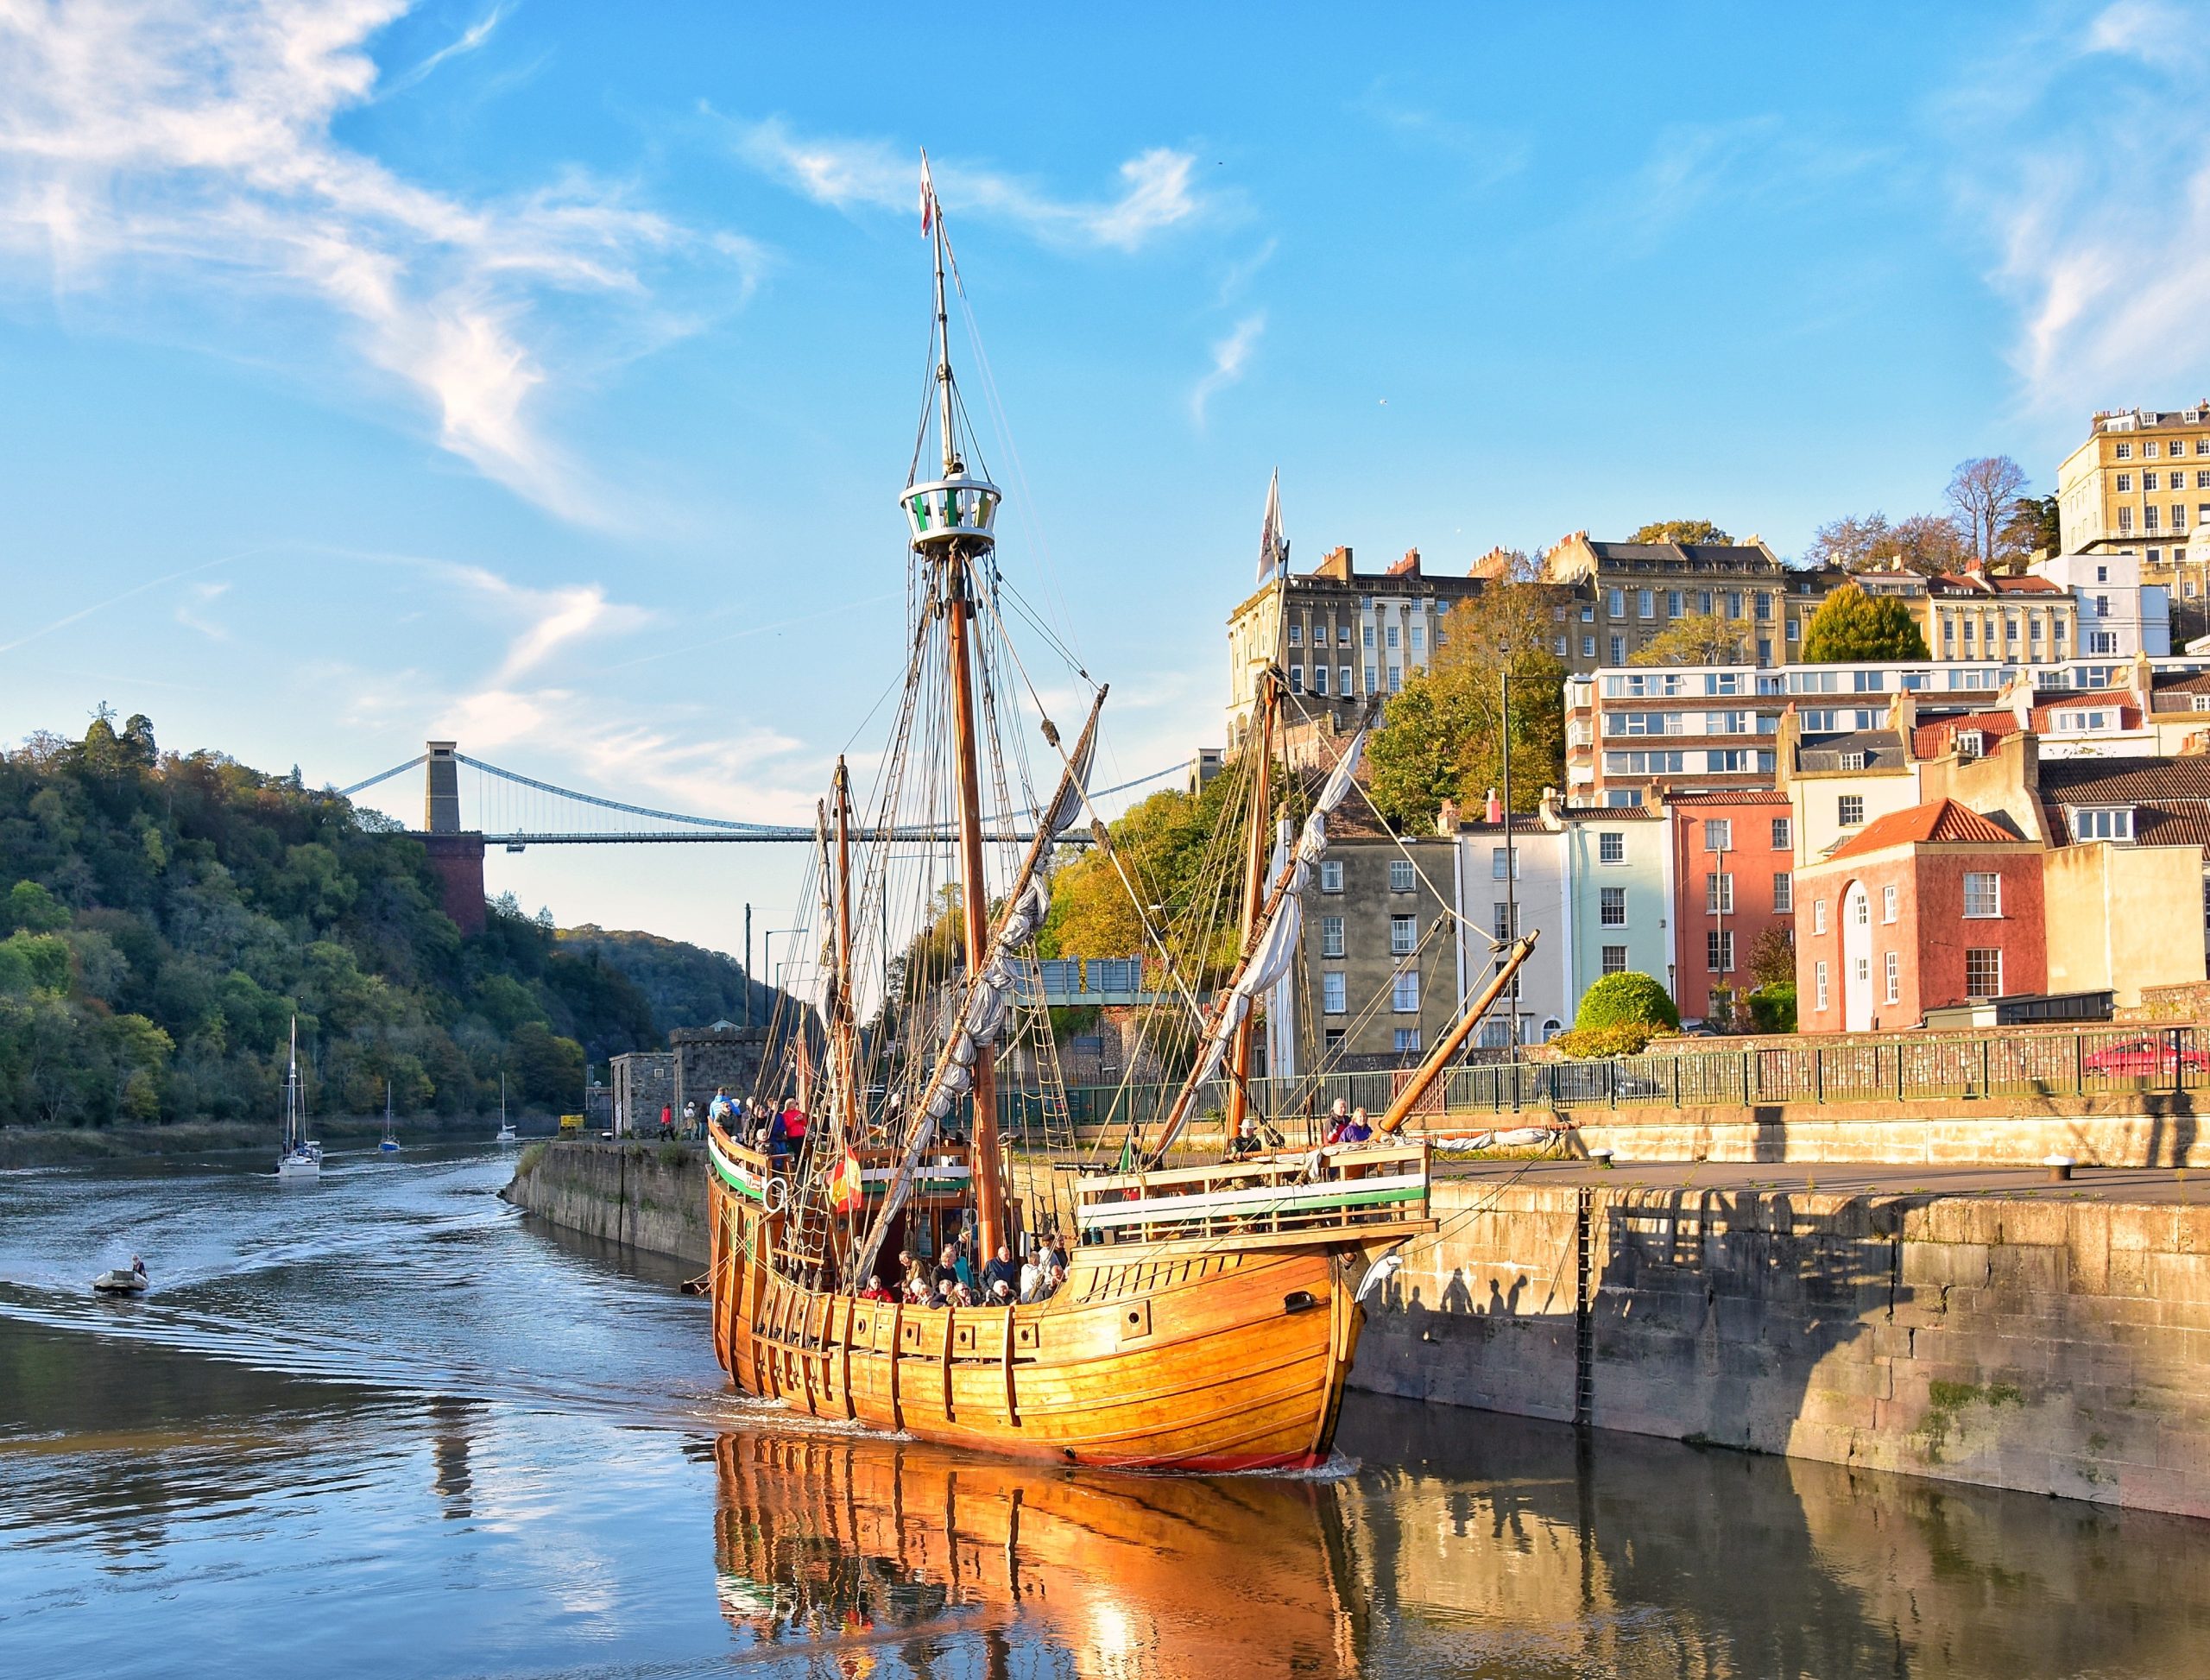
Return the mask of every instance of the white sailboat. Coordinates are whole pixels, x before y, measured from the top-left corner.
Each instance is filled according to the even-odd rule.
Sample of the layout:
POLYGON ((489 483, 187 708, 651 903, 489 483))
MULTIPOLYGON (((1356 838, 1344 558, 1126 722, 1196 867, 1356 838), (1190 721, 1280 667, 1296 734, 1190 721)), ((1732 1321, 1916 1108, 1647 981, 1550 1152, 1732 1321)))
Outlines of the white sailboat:
POLYGON ((378 1146, 380 1153, 398 1153, 401 1147, 395 1137, 393 1108, 391 1083, 388 1079, 386 1121, 382 1137, 378 1146))
POLYGON ((320 1145, 305 1136, 304 1104, 297 1054, 296 1017, 292 1020, 289 1061, 286 1087, 284 1134, 275 1173, 280 1182, 292 1183, 319 1180, 323 1152, 320 1145))
POLYGON ((507 1115, 506 1077, 502 1071, 501 1089, 501 1121, 496 1141, 503 1144, 518 1141, 515 1128, 507 1115))

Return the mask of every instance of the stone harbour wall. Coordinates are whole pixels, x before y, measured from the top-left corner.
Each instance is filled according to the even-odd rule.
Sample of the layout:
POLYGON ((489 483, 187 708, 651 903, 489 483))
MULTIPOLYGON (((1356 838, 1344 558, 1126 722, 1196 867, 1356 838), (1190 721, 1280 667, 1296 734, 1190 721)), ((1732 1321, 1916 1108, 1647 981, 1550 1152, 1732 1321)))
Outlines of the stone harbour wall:
POLYGON ((1765 1191, 1500 1188, 1445 1183, 1436 1191, 1441 1231, 1406 1249, 1405 1268, 1373 1298, 1351 1382, 1376 1392, 1872 1468, 2210 1517, 2210 1207, 2030 1197, 1853 1197, 1765 1191))
POLYGON ((705 1266, 710 1262, 704 1155, 701 1147, 655 1143, 563 1140, 531 1146, 523 1152, 514 1179, 502 1193, 505 1199, 566 1229, 705 1266))

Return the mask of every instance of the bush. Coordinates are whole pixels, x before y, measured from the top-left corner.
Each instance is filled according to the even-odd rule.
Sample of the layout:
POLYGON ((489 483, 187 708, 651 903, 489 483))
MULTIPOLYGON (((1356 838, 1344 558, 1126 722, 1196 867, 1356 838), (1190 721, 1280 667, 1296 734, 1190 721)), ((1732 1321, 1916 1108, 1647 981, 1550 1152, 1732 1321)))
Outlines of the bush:
POLYGON ((1767 983, 1746 994, 1746 1000, 1756 1030, 1762 1033, 1786 1033, 1796 1031, 1797 991, 1793 982, 1767 983))
POLYGON ((1660 983, 1646 974, 1628 971, 1605 976, 1590 987, 1582 999, 1574 1025, 1577 1033, 1630 1024, 1676 1032, 1680 1020, 1676 1005, 1660 983))
POLYGON ((1557 1035, 1550 1042, 1563 1055, 1575 1059, 1590 1059, 1639 1054, 1647 1047, 1654 1031, 1646 1023, 1629 1021, 1598 1027, 1577 1028, 1557 1035))

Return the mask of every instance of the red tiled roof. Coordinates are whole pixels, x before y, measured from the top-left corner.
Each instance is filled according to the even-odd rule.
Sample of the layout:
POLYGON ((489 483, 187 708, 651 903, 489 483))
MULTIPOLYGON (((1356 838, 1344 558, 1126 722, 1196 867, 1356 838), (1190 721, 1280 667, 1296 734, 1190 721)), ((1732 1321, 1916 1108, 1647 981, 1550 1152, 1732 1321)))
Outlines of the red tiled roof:
POLYGON ((2067 806, 2210 799, 2210 756, 2155 758, 2043 760, 2040 768, 2041 792, 2044 800, 2067 806))
POLYGON ((2093 707, 2115 707, 2118 712, 2118 727, 2124 729, 2140 727, 2141 715, 2129 690, 2108 690, 2092 692, 2067 693, 2063 698, 2033 705, 2030 710, 2031 726, 2037 732, 2049 733, 2051 716, 2054 712, 2093 707))
POLYGON ((1935 843, 2023 844, 2020 837, 2003 828, 1986 817, 1947 797, 1877 819, 1852 839, 1829 853, 1828 861, 1862 855, 1903 844, 1935 843))
POLYGON ((2015 714, 2008 711, 1978 711, 1938 719, 1916 726, 1913 735, 1913 756, 1920 761, 1937 757, 1949 750, 1957 731, 1976 729, 1993 738, 2017 733, 2019 728, 2015 714))
POLYGON ((1792 803, 1786 793, 1770 788, 1748 787, 1736 791, 1670 793, 1664 798, 1667 806, 1704 807, 1766 805, 1786 806, 1792 803))

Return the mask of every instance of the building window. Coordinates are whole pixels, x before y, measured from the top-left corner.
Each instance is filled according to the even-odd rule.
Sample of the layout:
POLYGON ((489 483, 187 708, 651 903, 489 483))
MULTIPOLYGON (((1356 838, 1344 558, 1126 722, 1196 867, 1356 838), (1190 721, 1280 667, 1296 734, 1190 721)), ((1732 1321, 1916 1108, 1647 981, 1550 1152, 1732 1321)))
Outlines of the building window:
POLYGON ((2122 507, 2118 511, 2118 531, 2121 535, 2131 534, 2132 529, 2132 509, 2122 507))
POLYGON ((1862 926, 1869 925, 1870 918, 1869 899, 1860 894, 1853 900, 1856 925, 1862 926))
POLYGON ((1595 657, 1596 647, 1594 637, 1584 635, 1582 640, 1582 655, 1583 659, 1592 660, 1595 657))
POLYGON ((1624 619, 1626 616, 1625 591, 1613 587, 1607 591, 1607 616, 1613 619, 1624 619))
POLYGON ((1707 932, 1708 970, 1714 975, 1732 972, 1733 969, 1734 931, 1731 929, 1716 929, 1707 932))
POLYGON ((1323 957, 1340 958, 1344 956, 1344 918, 1340 915, 1330 915, 1321 918, 1322 954, 1323 957))
POLYGON ((1347 623, 1338 623, 1336 635, 1337 644, 1342 647, 1350 647, 1353 641, 1351 626, 1347 623))
POLYGON ((1822 936, 1828 930, 1827 900, 1821 899, 1815 901, 1813 906, 1813 932, 1822 936))
POLYGON ((1422 626, 1415 624, 1409 628, 1409 646, 1413 652, 1422 651, 1424 641, 1424 634, 1422 626))
MULTIPOLYGON (((1666 610, 1668 618, 1677 618, 1683 616, 1683 597, 1681 591, 1672 590, 1666 592, 1666 610)), ((2210 474, 2205 474, 2206 487, 2210 487, 2210 474)))
POLYGON ((1815 1010, 1822 1014, 1829 1007, 1828 963, 1822 960, 1815 963, 1815 1010))
POLYGON ((1362 625, 1362 646, 1369 650, 1375 647, 1374 627, 1370 623, 1362 625))
POLYGON ((1606 887, 1600 890, 1600 925, 1606 926, 1625 926, 1626 923, 1626 895, 1625 888, 1606 887))
POLYGON ((1389 668, 1389 692, 1393 695, 1401 692, 1402 686, 1402 669, 1399 666, 1392 665, 1389 668))
POLYGON ((1339 679, 1338 693, 1348 698, 1353 693, 1353 667, 1347 664, 1339 667, 1338 673, 1339 679))
POLYGON ((1733 907, 1733 881, 1731 872, 1707 873, 1707 913, 1721 914, 1732 913, 1733 907))
POLYGON ((1891 1004, 1900 1003, 1900 956, 1898 952, 1891 951, 1885 954, 1885 1002, 1891 1004))
POLYGON ((1323 664, 1313 668, 1314 693, 1324 697, 1329 693, 1329 668, 1323 664))
POLYGON ((1422 1050, 1420 1028, 1415 1027, 1399 1027, 1393 1030, 1394 1046, 1397 1052, 1418 1052, 1422 1050))
POLYGON ((1792 875, 1787 872, 1776 872, 1772 877, 1772 910, 1777 913, 1792 913, 1792 875))
POLYGON ((1966 954, 1966 983, 1968 996, 1978 998, 1995 998, 2002 995, 2002 953, 1999 948, 1967 948, 1966 954))
POLYGON ((1584 623, 1594 623, 1595 616, 1595 609, 1593 603, 1584 603, 1580 608, 1580 621, 1584 623))
POLYGON ((1323 1012, 1328 1014, 1342 1014, 1347 1013, 1347 980, 1344 973, 1330 971, 1323 973, 1323 1012))
POLYGON ((1964 893, 1964 916, 1968 919, 1996 919, 2001 916, 2001 877, 1998 872, 1967 872, 1965 876, 1964 893))
POLYGON ((1288 627, 1287 635, 1287 645, 1293 647, 1301 647, 1303 642, 1302 628, 1300 623, 1292 622, 1288 627))
POLYGON ((1389 887, 1392 893, 1411 892, 1415 888, 1416 878, 1414 864, 1410 859, 1399 858, 1389 861, 1389 887))
POLYGON ((1410 915, 1392 915, 1391 919, 1391 951, 1392 955, 1406 955, 1415 951, 1417 941, 1416 917, 1410 915))
POLYGON ((1330 1060, 1340 1052, 1346 1035, 1344 1030, 1340 1028, 1329 1028, 1324 1031, 1324 1053, 1330 1060))
POLYGON ((1624 663, 1626 655, 1625 639, 1619 635, 1613 635, 1609 639, 1611 663, 1615 666, 1624 663))
MULTIPOLYGON (((1600 831, 1598 836, 1599 862, 1602 864, 1618 865, 1625 862, 1624 834, 1617 831, 1600 831)), ((2204 699, 2210 699, 2210 696, 2204 696, 2204 699)))
POLYGON ((1792 847, 1790 818, 1773 818, 1771 823, 1771 848, 1775 850, 1788 850, 1792 847))
POLYGON ((1864 821, 1864 798, 1859 795, 1844 795, 1839 797, 1837 802, 1837 820, 1840 826, 1846 828, 1861 826, 1864 821))
POLYGON ((1862 752, 1844 752, 1838 755, 1838 767, 1844 772, 1861 772, 1866 767, 1867 755, 1862 752))
MULTIPOLYGON (((2115 458, 2122 460, 2131 458, 2131 444, 2121 442, 2115 445, 2114 455, 2115 458)), ((2125 487, 2123 483, 2125 476, 2121 474, 2121 488, 2125 487)))
POLYGON ((1290 667, 1291 689, 1293 693, 1302 694, 1304 687, 1304 672, 1301 666, 1290 667))
POLYGON ((1370 696, 1378 692, 1377 667, 1369 664, 1364 667, 1364 692, 1370 696))
POLYGON ((1494 938, 1500 941, 1508 941, 1518 938, 1518 909, 1516 902, 1495 901, 1493 905, 1493 931, 1494 938))
POLYGON ((2144 491, 2156 491, 2159 487, 2159 477, 2156 471, 2150 471, 2144 473, 2142 481, 2144 491))
POLYGON ((1898 920, 1899 890, 1897 886, 1891 884, 1883 887, 1883 911, 1882 920, 1884 924, 1894 924, 1898 920))
POLYGON ((1519 876, 1521 865, 1520 856, 1516 847, 1508 849, 1500 845, 1492 849, 1492 880, 1506 880, 1508 868, 1512 878, 1517 880, 1519 876))
POLYGON ((1638 591, 1638 617, 1647 621, 1655 617, 1655 597, 1652 590, 1645 589, 1638 591))
POLYGON ((1386 647, 1394 649, 1399 646, 1399 627, 1392 622, 1386 627, 1386 647))
POLYGON ((1479 1044, 1484 1049, 1499 1049, 1506 1047, 1511 1042, 1511 1023, 1505 1017, 1491 1015, 1483 1019, 1479 1028, 1479 1044))
POLYGON ((1708 819, 1702 824, 1706 850, 1714 853, 1724 853, 1732 850, 1732 831, 1731 819, 1708 819))
POLYGON ((1569 656, 1569 638, 1562 635, 1555 637, 1554 650, 1556 656, 1562 660, 1569 656))
POLYGON ((1342 893, 1344 889, 1344 870, 1342 860, 1323 860, 1320 868, 1320 888, 1323 893, 1342 893))
POLYGON ((1392 981, 1392 1013, 1403 1014, 1418 1014, 1419 1010, 1419 977, 1417 967, 1406 966, 1394 971, 1392 981))
POLYGON ((2079 841, 2100 840, 2131 841, 2133 837, 2133 810, 2129 807, 2080 809, 2073 812, 2074 837, 2079 841))
POLYGON ((1624 945, 1606 944, 1601 948, 1601 973, 1607 976, 1627 971, 1627 948, 1624 945))

